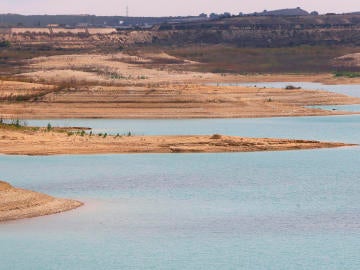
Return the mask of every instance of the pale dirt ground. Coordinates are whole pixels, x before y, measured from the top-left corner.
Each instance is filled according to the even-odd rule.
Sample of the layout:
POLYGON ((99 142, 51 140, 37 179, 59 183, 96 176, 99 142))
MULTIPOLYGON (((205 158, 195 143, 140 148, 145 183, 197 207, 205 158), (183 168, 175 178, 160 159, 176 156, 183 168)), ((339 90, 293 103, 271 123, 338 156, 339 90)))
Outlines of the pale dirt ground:
POLYGON ((258 138, 246 138, 231 136, 216 135, 208 136, 143 136, 114 136, 82 135, 78 134, 70 135, 64 132, 39 130, 37 131, 24 129, 4 128, 0 128, 0 154, 23 155, 45 155, 68 154, 88 154, 111 153, 175 153, 180 152, 184 153, 193 152, 239 152, 262 151, 272 151, 337 147, 348 145, 341 143, 332 143, 313 141, 281 139, 258 138))
POLYGON ((283 81, 316 82, 328 84, 355 84, 360 83, 360 78, 353 78, 335 77, 331 74, 259 74, 243 75, 204 73, 200 72, 180 71, 175 68, 180 65, 190 65, 196 63, 191 61, 177 58, 165 53, 145 53, 133 56, 123 53, 118 53, 109 55, 99 54, 61 55, 60 56, 42 57, 35 58, 29 61, 29 68, 37 70, 33 73, 22 74, 35 80, 58 80, 60 81, 74 79, 87 82, 88 74, 97 75, 99 82, 106 82, 110 84, 129 84, 160 83, 164 84, 169 83, 182 83, 186 82, 199 83, 209 82, 213 83, 230 82, 274 82, 283 81), (142 64, 149 64, 158 62, 160 61, 174 61, 174 63, 168 63, 159 67, 151 68, 145 68, 142 64), (69 70, 89 71, 82 74, 68 74, 69 70), (120 75, 118 79, 110 78, 114 74, 120 75), (52 78, 50 73, 54 71, 52 78), (61 75, 62 71, 66 74, 61 75))
POLYGON ((31 83, 15 81, 6 81, 0 80, 0 100, 3 99, 13 98, 19 96, 25 96, 39 93, 53 89, 53 86, 44 84, 31 83))
MULTIPOLYGON (((44 33, 46 34, 50 34, 50 30, 47 28, 13 28, 10 30, 12 34, 23 34, 27 33, 40 34, 44 33)), ((85 29, 83 28, 76 28, 72 29, 64 28, 53 28, 53 33, 57 34, 58 33, 70 33, 74 34, 85 33, 85 29)), ((116 33, 116 29, 114 28, 88 28, 88 32, 93 35, 98 34, 107 34, 116 33)))
POLYGON ((335 66, 339 65, 340 66, 357 67, 360 67, 360 53, 352 53, 354 54, 349 54, 336 58, 335 58, 333 62, 335 66))
POLYGON ((59 213, 61 212, 68 211, 81 206, 84 205, 80 202, 72 200, 62 199, 55 198, 47 195, 35 192, 13 187, 9 184, 5 182, 0 181, 0 223, 6 221, 18 219, 35 217, 59 213))
MULTIPOLYGON (((99 84, 105 83, 111 85, 126 84, 165 83, 186 82, 190 80, 194 81, 198 79, 207 80, 212 80, 215 74, 194 72, 174 71, 171 68, 153 69, 146 68, 141 65, 146 63, 150 64, 155 61, 167 61, 171 60, 176 62, 177 58, 164 53, 156 54, 146 54, 143 56, 132 56, 122 53, 107 55, 93 54, 65 55, 35 58, 29 61, 28 68, 35 70, 33 72, 21 74, 21 75, 36 81, 68 81, 70 80, 85 83, 91 81, 93 84, 96 77, 99 84), (70 71, 81 71, 84 73, 73 73, 70 71)), ((186 65, 191 64, 191 62, 178 60, 177 65, 186 65)))

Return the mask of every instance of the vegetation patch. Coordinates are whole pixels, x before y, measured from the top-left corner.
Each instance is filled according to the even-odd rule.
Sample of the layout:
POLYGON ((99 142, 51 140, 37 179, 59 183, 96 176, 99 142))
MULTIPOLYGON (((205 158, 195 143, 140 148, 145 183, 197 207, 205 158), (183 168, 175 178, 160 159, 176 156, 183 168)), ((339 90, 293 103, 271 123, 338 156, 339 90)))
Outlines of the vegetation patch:
POLYGON ((7 40, 2 40, 4 41, 0 41, 0 48, 9 48, 11 46, 11 42, 7 40))
POLYGON ((360 72, 343 71, 336 71, 334 74, 335 77, 339 77, 354 78, 359 78, 360 76, 360 72))
POLYGON ((0 129, 20 130, 29 131, 36 131, 40 129, 41 128, 35 127, 28 127, 26 122, 18 119, 6 119, 0 118, 0 129))

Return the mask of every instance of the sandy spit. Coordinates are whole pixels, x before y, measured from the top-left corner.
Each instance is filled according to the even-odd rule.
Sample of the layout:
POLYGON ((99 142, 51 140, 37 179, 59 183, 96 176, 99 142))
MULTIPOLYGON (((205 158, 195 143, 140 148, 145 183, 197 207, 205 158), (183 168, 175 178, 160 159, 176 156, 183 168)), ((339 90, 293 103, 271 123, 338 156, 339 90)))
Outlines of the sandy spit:
POLYGON ((349 144, 340 143, 284 139, 258 138, 246 138, 234 136, 214 135, 160 136, 116 136, 76 134, 71 134, 63 132, 52 131, 48 132, 43 130, 36 131, 30 130, 23 130, 0 128, 0 153, 12 155, 47 155, 70 154, 99 154, 122 153, 191 153, 240 152, 265 151, 276 151, 287 150, 310 149, 349 146, 349 144))
POLYGON ((0 222, 19 219, 36 217, 54 214, 74 209, 83 205, 81 202, 73 200, 55 198, 50 196, 32 191, 16 188, 5 182, 0 181, 0 222))

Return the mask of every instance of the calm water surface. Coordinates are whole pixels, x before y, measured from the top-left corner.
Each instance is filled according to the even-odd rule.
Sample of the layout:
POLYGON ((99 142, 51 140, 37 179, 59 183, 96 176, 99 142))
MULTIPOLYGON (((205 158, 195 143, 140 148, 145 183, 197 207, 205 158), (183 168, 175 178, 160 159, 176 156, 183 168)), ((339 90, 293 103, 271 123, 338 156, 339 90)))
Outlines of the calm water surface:
POLYGON ((291 117, 269 118, 247 119, 177 119, 151 120, 144 120, 138 119, 134 120, 118 119, 70 119, 48 120, 27 120, 28 125, 45 126, 49 123, 53 126, 75 126, 92 127, 94 133, 122 134, 130 131, 134 134, 141 135, 203 135, 218 133, 222 134, 252 137, 262 137, 291 138, 336 141, 355 143, 359 142, 360 128, 360 115, 350 115, 346 116, 318 117, 291 117))
MULTIPOLYGON (((0 178, 22 187, 36 190, 57 196, 79 199, 86 203, 84 207, 63 214, 0 224, 0 269, 234 269, 302 269, 360 269, 360 165, 360 147, 347 148, 280 152, 205 154, 147 154, 37 157, 15 156, 0 156, 0 178)), ((360 143, 360 116, 342 116, 338 117, 318 117, 251 119, 181 120, 58 120, 74 125, 94 126, 98 130, 113 132, 133 130, 137 133, 150 134, 204 134, 219 133, 248 136, 291 137, 360 143)))

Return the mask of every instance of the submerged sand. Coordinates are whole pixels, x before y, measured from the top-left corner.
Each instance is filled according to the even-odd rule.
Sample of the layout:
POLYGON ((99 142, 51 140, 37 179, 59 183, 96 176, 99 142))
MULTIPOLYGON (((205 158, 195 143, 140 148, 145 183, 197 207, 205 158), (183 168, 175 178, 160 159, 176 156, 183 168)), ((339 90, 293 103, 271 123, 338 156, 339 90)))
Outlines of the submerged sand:
POLYGON ((23 189, 16 188, 5 182, 0 181, 0 222, 19 219, 35 217, 54 214, 74 209, 83 205, 82 203, 74 200, 62 199, 56 198, 43 194, 23 189))

